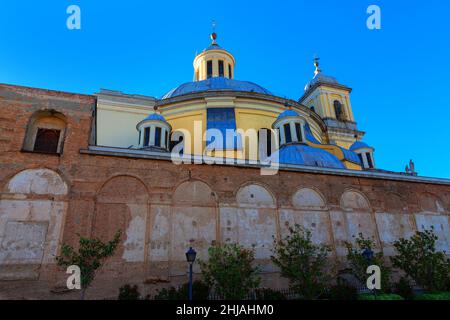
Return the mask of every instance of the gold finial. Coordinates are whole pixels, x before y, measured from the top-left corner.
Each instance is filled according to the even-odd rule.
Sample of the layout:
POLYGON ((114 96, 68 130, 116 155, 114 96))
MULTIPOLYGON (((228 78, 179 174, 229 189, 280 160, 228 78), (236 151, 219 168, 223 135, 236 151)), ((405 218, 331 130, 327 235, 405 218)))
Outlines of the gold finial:
POLYGON ((215 30, 216 24, 214 18, 212 21, 212 32, 210 38, 211 36, 212 44, 216 44, 217 34, 216 35, 215 30))
POLYGON ((315 75, 319 74, 321 71, 321 69, 319 67, 320 64, 319 63, 320 58, 316 56, 314 59, 314 66, 316 67, 315 71, 315 75))

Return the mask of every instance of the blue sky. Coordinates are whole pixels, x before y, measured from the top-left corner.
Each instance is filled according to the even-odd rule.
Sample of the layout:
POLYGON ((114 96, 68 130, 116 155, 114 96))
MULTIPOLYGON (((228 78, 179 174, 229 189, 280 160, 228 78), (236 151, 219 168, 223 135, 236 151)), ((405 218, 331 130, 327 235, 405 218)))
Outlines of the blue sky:
POLYGON ((217 23, 218 43, 235 55, 237 62, 235 73, 237 79, 256 82, 278 95, 298 100, 306 83, 313 75, 312 60, 315 54, 321 57, 321 67, 324 73, 337 77, 340 82, 353 88, 352 103, 358 127, 367 133, 365 141, 374 146, 377 167, 402 172, 409 159, 414 159, 419 175, 450 178, 450 22, 450 2, 445 0, 409 1, 405 0, 277 1, 104 1, 73 0, 9 1, 3 0, 0 5, 0 83, 6 83, 91 94, 105 88, 159 97, 177 85, 193 80, 192 61, 196 53, 208 46, 212 17, 217 23), (380 5, 382 12, 382 29, 373 31, 366 28, 366 8, 372 4, 380 5), (82 13, 82 30, 70 30, 66 29, 67 7, 73 4, 79 5, 82 13))

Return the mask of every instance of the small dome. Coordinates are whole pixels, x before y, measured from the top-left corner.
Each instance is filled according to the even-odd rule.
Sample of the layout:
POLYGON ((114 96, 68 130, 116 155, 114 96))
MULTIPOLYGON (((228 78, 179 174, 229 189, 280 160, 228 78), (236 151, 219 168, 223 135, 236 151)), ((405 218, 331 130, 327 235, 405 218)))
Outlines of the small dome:
POLYGON ((305 122, 304 130, 305 132, 305 136, 308 141, 313 143, 316 144, 321 144, 321 142, 316 139, 312 132, 308 122, 305 122))
POLYGON ((203 50, 203 52, 207 51, 216 50, 220 50, 227 51, 221 47, 217 44, 216 43, 212 43, 211 45, 203 50))
POLYGON ((254 83, 245 81, 240 81, 226 78, 222 77, 213 77, 206 80, 186 83, 179 86, 170 91, 161 98, 163 99, 167 99, 188 94, 192 93, 208 91, 233 91, 252 92, 270 95, 272 95, 272 93, 264 88, 254 83))
POLYGON ((344 148, 340 147, 344 155, 344 159, 351 162, 361 165, 362 165, 361 160, 358 155, 354 152, 350 150, 348 150, 344 148))
POLYGON ((340 169, 345 169, 345 167, 337 157, 326 151, 318 148, 316 148, 301 144, 292 144, 283 146, 277 153, 279 157, 278 162, 274 154, 268 159, 281 164, 308 166, 340 169))
POLYGON ((283 119, 283 118, 292 117, 299 117, 299 115, 296 111, 289 109, 284 111, 277 117, 277 121, 283 119))
POLYGON ((320 72, 305 86, 305 92, 307 91, 316 84, 318 83, 323 84, 339 84, 339 83, 335 77, 329 76, 326 75, 320 72))
POLYGON ((367 148, 370 149, 374 149, 365 143, 361 141, 357 141, 350 147, 350 151, 355 151, 361 149, 367 148))
POLYGON ((157 113, 153 113, 146 117, 143 121, 155 120, 158 121, 167 122, 165 118, 161 115, 157 113))

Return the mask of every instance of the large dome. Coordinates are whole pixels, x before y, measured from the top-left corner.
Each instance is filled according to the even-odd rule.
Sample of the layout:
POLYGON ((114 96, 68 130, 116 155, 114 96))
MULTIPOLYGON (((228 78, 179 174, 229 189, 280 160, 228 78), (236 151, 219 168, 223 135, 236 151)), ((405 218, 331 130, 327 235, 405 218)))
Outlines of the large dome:
POLYGON ((345 169, 345 167, 342 163, 337 157, 326 151, 321 149, 302 144, 290 144, 282 147, 278 152, 278 160, 276 157, 276 153, 272 155, 269 159, 275 163, 291 165, 297 165, 317 167, 331 168, 340 169, 345 169))
POLYGON ((252 92, 270 95, 272 95, 272 93, 266 89, 254 83, 245 81, 240 81, 226 78, 222 77, 213 77, 206 80, 186 83, 179 86, 170 91, 161 98, 163 99, 167 99, 175 97, 192 93, 208 91, 235 91, 252 92))

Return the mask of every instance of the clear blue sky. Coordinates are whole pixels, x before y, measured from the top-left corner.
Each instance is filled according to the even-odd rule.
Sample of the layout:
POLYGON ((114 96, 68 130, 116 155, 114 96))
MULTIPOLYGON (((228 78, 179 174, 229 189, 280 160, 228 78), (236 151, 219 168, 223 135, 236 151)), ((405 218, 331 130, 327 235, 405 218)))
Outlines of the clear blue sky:
POLYGON ((324 73, 337 77, 340 82, 353 88, 352 99, 354 112, 360 129, 367 132, 365 140, 376 148, 377 167, 402 172, 409 159, 414 159, 419 175, 450 178, 450 3, 446 0, 409 1, 405 0, 277 1, 152 1, 145 0, 113 1, 71 0, 9 1, 3 0, 0 6, 0 83, 6 83, 91 94, 105 88, 159 97, 174 87, 193 78, 192 61, 196 52, 208 46, 212 17, 217 21, 218 43, 235 55, 237 62, 235 73, 237 79, 256 82, 278 95, 298 100, 306 83, 313 75, 312 57, 316 54, 321 57, 321 66, 324 73), (366 28, 366 9, 371 4, 378 4, 382 10, 382 30, 372 32, 366 28), (66 8, 72 4, 80 5, 82 12, 82 29, 77 32, 66 29, 66 8))

